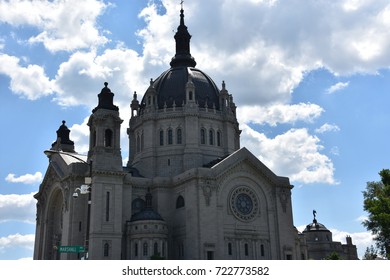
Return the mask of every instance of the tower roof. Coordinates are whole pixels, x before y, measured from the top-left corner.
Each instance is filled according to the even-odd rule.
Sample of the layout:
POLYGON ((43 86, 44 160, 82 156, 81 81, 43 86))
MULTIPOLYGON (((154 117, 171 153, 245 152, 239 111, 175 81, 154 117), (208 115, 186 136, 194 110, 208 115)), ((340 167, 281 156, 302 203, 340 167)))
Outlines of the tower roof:
POLYGON ((98 106, 92 110, 93 113, 99 109, 104 109, 116 111, 119 111, 119 108, 113 104, 113 99, 114 95, 108 87, 108 83, 106 82, 105 81, 104 86, 105 86, 98 95, 98 106))
POLYGON ((66 152, 74 152, 74 143, 70 138, 70 131, 66 125, 65 119, 64 121, 63 119, 62 124, 56 132, 57 136, 57 137, 56 141, 52 143, 52 149, 65 151, 66 152))

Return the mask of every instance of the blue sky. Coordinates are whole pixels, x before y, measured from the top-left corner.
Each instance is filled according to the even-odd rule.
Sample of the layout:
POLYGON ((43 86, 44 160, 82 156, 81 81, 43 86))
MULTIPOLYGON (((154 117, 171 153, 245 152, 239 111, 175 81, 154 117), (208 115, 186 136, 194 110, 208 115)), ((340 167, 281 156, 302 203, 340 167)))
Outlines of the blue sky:
MULTIPOLYGON (((238 115, 241 131, 241 145, 249 149, 278 175, 288 176, 295 187, 292 192, 294 223, 299 229, 312 221, 312 210, 316 209, 318 221, 333 231, 333 239, 344 242, 346 235, 351 235, 360 255, 372 244, 372 235, 360 224, 366 215, 362 208, 363 199, 362 194, 367 182, 379 180, 379 170, 390 167, 390 149, 388 144, 390 89, 390 3, 386 0, 299 1, 253 0, 184 1, 185 21, 192 36, 191 51, 197 62, 197 67, 211 76, 218 86, 224 81, 238 108, 238 115)), ((173 36, 179 22, 180 1, 143 1, 139 0, 105 1, 90 0, 80 1, 32 1, 0 0, 0 125, 1 129, 0 162, 0 259, 32 258, 35 227, 35 201, 32 196, 37 191, 49 161, 43 153, 57 137, 55 133, 63 119, 71 130, 71 139, 75 141, 77 152, 85 154, 87 150, 88 136, 87 118, 97 103, 97 96, 106 80, 113 92, 122 117, 122 151, 125 162, 128 155, 128 145, 125 132, 130 114, 129 107, 134 90, 141 97, 149 84, 150 78, 156 78, 167 68, 174 53, 173 36)))

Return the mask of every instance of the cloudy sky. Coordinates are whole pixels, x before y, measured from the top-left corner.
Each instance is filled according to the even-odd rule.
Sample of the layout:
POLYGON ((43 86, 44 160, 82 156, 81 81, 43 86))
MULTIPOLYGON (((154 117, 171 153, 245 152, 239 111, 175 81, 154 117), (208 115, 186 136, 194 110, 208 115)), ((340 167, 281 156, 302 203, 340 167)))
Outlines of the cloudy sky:
MULTIPOLYGON (((191 51, 197 62, 197 67, 211 76, 218 86, 224 81, 238 108, 238 117, 242 131, 241 142, 278 175, 289 177, 294 187, 292 196, 294 223, 300 230, 312 220, 312 210, 316 209, 318 220, 333 231, 333 238, 344 243, 346 235, 351 235, 361 257, 367 246, 372 244, 371 236, 360 223, 366 215, 362 208, 362 194, 367 182, 379 180, 379 170, 390 167, 389 129, 390 105, 390 4, 388 0, 212 0, 186 0, 184 4, 186 24, 192 36, 191 51)), ((126 132, 129 116, 129 106, 134 90, 142 97, 151 78, 156 78, 168 67, 175 50, 173 36, 179 23, 180 1, 165 0, 157 1, 128 0, 110 1, 84 0, 60 0, 44 1, 0 0, 0 125, 1 129, 0 158, 0 259, 32 258, 35 227, 35 202, 33 195, 38 189, 48 165, 48 160, 43 153, 56 138, 56 131, 64 119, 71 130, 71 139, 75 141, 77 152, 86 154, 88 139, 87 119, 97 102, 97 96, 106 81, 113 92, 122 117, 122 151, 125 162, 128 154, 126 132)))

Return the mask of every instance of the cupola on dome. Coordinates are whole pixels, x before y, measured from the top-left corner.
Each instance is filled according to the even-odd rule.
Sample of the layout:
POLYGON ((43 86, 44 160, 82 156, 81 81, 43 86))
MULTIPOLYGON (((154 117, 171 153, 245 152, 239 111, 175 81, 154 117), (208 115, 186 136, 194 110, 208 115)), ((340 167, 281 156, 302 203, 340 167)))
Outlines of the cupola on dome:
MULTIPOLYGON (((220 109, 219 98, 219 90, 213 80, 206 74, 202 71, 196 68, 196 60, 191 56, 190 49, 190 40, 191 36, 188 32, 187 28, 184 23, 184 12, 181 8, 180 20, 180 24, 174 37, 176 42, 176 53, 170 64, 171 68, 161 74, 155 81, 151 81, 151 86, 156 90, 157 98, 157 105, 159 109, 175 107, 182 107, 185 101, 186 91, 186 87, 188 83, 192 83, 195 89, 195 95, 194 97, 200 108, 214 108, 218 110, 220 109)), ((142 106, 146 104, 145 95, 140 105, 142 106)))

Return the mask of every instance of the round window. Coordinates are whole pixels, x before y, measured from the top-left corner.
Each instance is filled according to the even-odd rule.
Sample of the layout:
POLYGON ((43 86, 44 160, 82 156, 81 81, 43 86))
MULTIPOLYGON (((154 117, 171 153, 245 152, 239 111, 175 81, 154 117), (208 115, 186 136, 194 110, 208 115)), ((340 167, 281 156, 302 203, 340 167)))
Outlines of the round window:
POLYGON ((234 189, 230 197, 230 207, 234 215, 239 219, 245 221, 249 221, 255 218, 259 210, 259 206, 257 198, 254 192, 250 188, 246 187, 239 187, 234 189))

